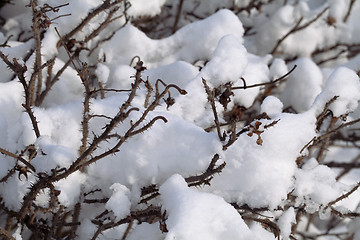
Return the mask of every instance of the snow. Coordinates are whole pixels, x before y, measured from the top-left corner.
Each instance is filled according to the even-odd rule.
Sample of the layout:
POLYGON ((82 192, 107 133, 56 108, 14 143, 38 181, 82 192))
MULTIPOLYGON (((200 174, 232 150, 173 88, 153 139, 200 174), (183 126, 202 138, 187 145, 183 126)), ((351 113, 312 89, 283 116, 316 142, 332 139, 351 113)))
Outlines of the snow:
POLYGON ((128 196, 130 194, 130 190, 125 186, 121 184, 117 183, 115 183, 109 187, 111 188, 109 189, 113 190, 113 194, 107 202, 105 206, 106 210, 111 210, 115 215, 117 220, 119 220, 126 217, 130 212, 131 203, 128 196))
POLYGON ((218 43, 221 38, 226 35, 231 34, 241 42, 244 31, 242 25, 238 18, 231 11, 223 9, 219 11, 215 14, 205 19, 179 29, 175 34, 167 38, 160 40, 153 40, 149 38, 142 32, 130 24, 118 31, 115 35, 104 47, 104 52, 109 63, 118 64, 129 64, 131 60, 134 56, 139 56, 148 68, 151 68, 171 63, 177 60, 183 60, 189 62, 193 62, 200 59, 206 60, 210 58, 218 43), (193 51, 187 51, 190 47, 193 51), (117 44, 121 41, 121 45, 117 44), (118 47, 114 48, 115 44, 118 47))
POLYGON ((97 68, 96 67, 95 73, 98 79, 98 81, 102 83, 103 84, 105 84, 108 80, 110 72, 110 70, 106 65, 98 63, 97 68))
POLYGON ((336 196, 339 196, 342 192, 346 190, 344 185, 335 181, 336 175, 329 167, 323 165, 319 165, 315 159, 311 159, 304 165, 302 169, 298 169, 295 175, 296 181, 295 189, 294 194, 299 197, 296 204, 300 205, 306 202, 306 207, 311 211, 315 211, 321 205, 325 205, 336 198, 336 196))
POLYGON ((338 96, 338 97, 333 104, 331 104, 330 108, 334 115, 334 116, 338 117, 343 114, 346 114, 353 111, 357 108, 360 97, 359 93, 360 91, 360 83, 358 75, 352 70, 345 67, 340 67, 335 69, 326 82, 324 89, 321 93, 316 99, 314 103, 313 108, 318 111, 323 108, 326 102, 330 101, 333 97, 338 96))
MULTIPOLYGON (((334 214, 327 205, 351 189, 360 179, 359 171, 353 170, 342 179, 337 177, 341 170, 326 165, 335 160, 348 163, 358 155, 357 142, 334 141, 338 146, 325 146, 325 160, 318 162, 316 158, 321 143, 308 150, 307 146, 324 136, 328 118, 319 130, 319 116, 332 98, 337 97, 328 107, 330 117, 340 118, 335 127, 360 117, 359 104, 360 98, 359 57, 344 56, 324 64, 318 63, 337 52, 333 49, 322 57, 315 53, 340 42, 346 44, 357 43, 360 35, 358 25, 360 7, 356 2, 348 21, 343 21, 349 1, 290 1, 286 4, 271 1, 260 8, 237 12, 241 7, 245 7, 252 1, 184 1, 176 32, 156 39, 142 25, 147 18, 158 19, 150 25, 153 31, 166 26, 163 14, 175 14, 180 1, 153 0, 130 0, 131 6, 127 13, 130 20, 124 27, 123 3, 106 29, 88 42, 82 42, 107 17, 106 13, 98 14, 72 37, 83 50, 73 61, 79 68, 82 63, 88 63, 91 90, 97 89, 100 82, 104 88, 128 90, 133 86, 136 62, 140 58, 146 68, 141 74, 142 81, 128 109, 133 108, 127 119, 121 121, 84 161, 98 156, 112 148, 147 110, 144 103, 148 90, 145 83, 155 89, 157 80, 161 79, 165 84, 158 84, 160 92, 171 83, 186 91, 186 96, 172 87, 136 129, 144 126, 160 115, 165 121, 158 120, 149 129, 127 139, 117 151, 44 187, 35 195, 27 217, 34 216, 35 222, 50 222, 62 205, 71 219, 75 205, 81 202, 77 239, 91 239, 98 229, 97 220, 105 224, 132 219, 131 228, 126 239, 176 240, 265 239, 273 240, 277 237, 260 222, 271 221, 280 231, 281 240, 298 237, 291 229, 297 222, 300 234, 310 213, 326 223, 334 214), (216 153, 220 156, 215 166, 227 163, 221 173, 213 174, 209 185, 189 187, 185 178, 209 173, 208 164, 216 153), (291 35, 280 44, 276 52, 270 53, 278 41, 302 18, 302 24, 314 19, 326 6, 330 7, 323 16, 308 27, 291 35), (203 79, 214 93, 215 106, 224 139, 219 139, 214 120, 214 113, 204 86, 203 79), (159 207, 163 216, 134 218, 137 211, 145 211, 149 207, 159 207), (50 185, 58 191, 56 208, 39 213, 35 206, 48 208, 51 197, 50 185), (159 190, 159 195, 144 203, 143 188, 153 185, 159 190), (226 85, 232 87, 227 108, 219 102, 226 85), (285 75, 296 64, 296 69, 278 86, 270 82, 285 75), (336 19, 335 27, 327 24, 328 16, 336 19), (164 99, 172 97, 175 104, 167 106, 164 99), (227 115, 236 114, 236 121, 229 121, 227 115), (85 202, 90 199, 101 200, 93 205, 85 202), (166 225, 167 232, 159 227, 159 222, 166 225), (304 218, 297 219, 300 208, 304 218), (235 128, 236 140, 230 133, 235 128), (88 51, 98 45, 94 52, 88 51), (105 211, 104 218, 99 217, 105 211)), ((20 211, 26 195, 42 176, 54 177, 72 166, 82 153, 84 87, 78 73, 71 63, 56 81, 40 106, 31 106, 41 136, 36 136, 31 118, 22 105, 25 101, 24 86, 6 64, 0 61, 0 148, 14 154, 3 154, 0 160, 0 205, 9 211, 20 211), (20 172, 19 168, 25 165, 18 160, 29 161, 36 171, 20 172), (31 155, 30 148, 36 150, 36 155, 31 155)), ((98 0, 79 0, 48 14, 51 19, 63 14, 72 13, 54 20, 50 27, 45 29, 42 41, 42 64, 52 58, 56 59, 52 69, 44 65, 42 91, 46 86, 48 74, 53 78, 69 59, 64 49, 58 46, 59 39, 54 27, 64 36, 104 1, 98 0)), ((27 67, 25 78, 29 82, 34 69, 34 40, 23 40, 31 37, 31 9, 23 6, 26 1, 20 1, 1 9, 6 21, 0 34, 0 43, 5 42, 8 36, 14 35, 1 50, 12 63, 16 60, 27 67)), ((89 147, 103 132, 129 96, 129 91, 105 91, 104 98, 95 92, 90 101, 89 126, 85 147, 89 147)), ((125 222, 100 233, 97 239, 121 239, 129 223, 125 222)), ((354 193, 348 200, 335 204, 337 209, 343 213, 359 204, 359 193, 354 193)), ((11 230, 15 239, 28 239, 30 230, 19 220, 19 226, 11 230)), ((360 220, 348 219, 341 227, 359 237, 360 220)), ((357 137, 358 125, 342 130, 343 137, 357 137)), ((310 234, 322 233, 321 224, 311 223, 308 229, 310 234)), ((40 4, 59 5, 68 1, 39 0, 40 4)), ((172 27, 175 21, 174 16, 165 21, 172 27)), ((2 215, 0 219, 0 228, 7 222, 2 215)), ((150 103, 155 99, 157 93, 151 92, 150 103)))
POLYGON ((291 106, 298 112, 302 112, 309 109, 313 103, 315 99, 322 89, 323 80, 323 76, 319 68, 311 59, 306 58, 302 58, 297 60, 294 64, 298 66, 287 80, 286 85, 284 92, 280 97, 285 106, 291 106))
POLYGON ((267 96, 262 103, 261 108, 261 112, 266 113, 267 113, 268 116, 274 118, 276 115, 281 113, 283 109, 283 103, 277 98, 273 96, 267 96))
POLYGON ((129 14, 134 17, 145 15, 146 16, 154 16, 160 13, 162 5, 167 1, 165 0, 154 0, 150 1, 144 0, 130 0, 129 3, 131 4, 131 8, 129 10, 129 14))
MULTIPOLYGON (((268 207, 271 209, 279 205, 286 196, 293 184, 292 179, 297 168, 295 162, 301 149, 311 138, 315 133, 314 126, 315 120, 311 112, 301 114, 289 114, 285 113, 276 115, 276 120, 281 119, 274 126, 264 130, 261 136, 263 142, 261 146, 256 143, 257 135, 250 137, 246 134, 240 135, 236 142, 224 153, 224 159, 227 164, 224 173, 215 178, 210 187, 212 191, 225 197, 225 199, 243 204, 247 204, 252 207, 268 207), (257 172, 251 171, 256 166, 257 172), (285 145, 288 151, 282 150, 285 145)), ((262 121, 262 125, 272 123, 268 120, 262 121)))
POLYGON ((184 239, 190 239, 195 238, 200 240, 205 239, 213 240, 218 239, 234 239, 239 240, 244 239, 257 239, 248 228, 235 209, 221 198, 212 194, 200 192, 192 189, 189 189, 185 181, 181 176, 176 174, 169 178, 160 188, 160 192, 163 203, 163 210, 168 213, 167 227, 169 231, 166 235, 165 240, 184 239))
POLYGON ((282 235, 283 239, 290 239, 289 236, 290 238, 292 224, 295 224, 296 222, 296 217, 295 212, 293 207, 291 207, 285 211, 280 217, 278 220, 278 225, 280 229, 281 237, 282 235))
POLYGON ((79 197, 81 191, 81 187, 86 180, 86 175, 80 172, 76 172, 68 177, 63 179, 59 181, 54 184, 56 189, 60 191, 60 195, 58 197, 59 201, 62 205, 66 207, 73 206, 78 202, 78 195, 79 197))
POLYGON ((227 35, 220 39, 219 43, 215 50, 211 59, 203 69, 201 72, 203 77, 210 83, 214 86, 231 82, 232 79, 237 79, 241 77, 244 73, 247 63, 246 50, 241 43, 235 37, 231 35, 227 35))

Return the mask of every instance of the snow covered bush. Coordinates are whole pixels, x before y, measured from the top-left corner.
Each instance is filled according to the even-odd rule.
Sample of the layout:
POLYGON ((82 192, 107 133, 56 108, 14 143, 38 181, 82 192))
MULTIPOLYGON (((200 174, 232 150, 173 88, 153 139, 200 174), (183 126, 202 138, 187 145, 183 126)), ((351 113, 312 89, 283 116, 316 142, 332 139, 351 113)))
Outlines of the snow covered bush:
POLYGON ((0 42, 0 133, 0 236, 4 239, 108 239, 198 240, 299 239, 360 239, 359 176, 360 79, 359 30, 360 3, 353 0, 336 1, 296 0, 187 0, 75 0, 16 0, 0 4, 1 23, 0 42))

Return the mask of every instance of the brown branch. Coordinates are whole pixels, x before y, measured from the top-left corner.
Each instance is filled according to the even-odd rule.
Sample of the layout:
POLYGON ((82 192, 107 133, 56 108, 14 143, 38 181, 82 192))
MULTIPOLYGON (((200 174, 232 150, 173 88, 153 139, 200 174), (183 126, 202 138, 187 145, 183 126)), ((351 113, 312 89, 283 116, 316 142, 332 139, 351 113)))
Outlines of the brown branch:
POLYGON ((130 137, 136 135, 145 131, 154 125, 154 124, 157 120, 161 120, 165 123, 167 123, 167 119, 165 117, 161 116, 156 116, 158 117, 153 118, 149 123, 137 130, 132 131, 130 135, 128 136, 130 137))
POLYGON ((204 173, 200 175, 196 176, 192 176, 185 178, 185 180, 188 184, 189 187, 194 186, 199 186, 204 184, 209 185, 210 185, 210 181, 212 180, 214 174, 222 172, 226 164, 225 162, 224 162, 218 166, 215 165, 216 163, 219 159, 219 155, 217 154, 215 154, 212 159, 208 167, 204 173))
POLYGON ((4 176, 0 181, 0 183, 6 182, 11 176, 15 174, 16 170, 16 166, 10 170, 7 174, 7 175, 4 176))
POLYGON ((14 73, 18 78, 20 82, 23 86, 25 95, 26 103, 26 105, 30 106, 29 103, 30 95, 29 91, 29 87, 25 78, 25 73, 27 70, 26 64, 22 66, 22 65, 18 63, 18 62, 14 57, 12 63, 8 58, 1 50, 0 52, 0 57, 4 62, 14 73))
POLYGON ((216 125, 217 133, 220 141, 224 141, 225 140, 224 136, 222 136, 221 132, 220 125, 217 112, 216 109, 214 97, 214 92, 210 90, 209 86, 207 84, 205 79, 203 78, 202 77, 202 82, 204 86, 206 92, 208 96, 208 100, 211 106, 213 112, 215 125, 216 125))
MULTIPOLYGON (((336 178, 336 180, 338 180, 353 169, 358 168, 360 168, 360 164, 356 163, 360 160, 360 154, 357 155, 357 156, 352 159, 350 163, 344 163, 342 164, 346 164, 345 165, 344 167, 340 165, 341 163, 339 163, 340 164, 337 167, 342 167, 344 168, 342 172, 340 172, 336 178)), ((332 167, 336 167, 337 166, 335 165, 332 167)), ((331 164, 331 161, 330 163, 327 164, 331 164)))
POLYGON ((96 8, 85 17, 86 18, 82 20, 80 24, 62 38, 66 40, 69 39, 74 35, 82 30, 85 26, 89 24, 92 19, 102 12, 123 1, 121 0, 117 0, 113 2, 112 2, 109 0, 104 0, 103 4, 102 4, 96 8))
MULTIPOLYGON (((316 158, 319 163, 322 163, 325 157, 325 153, 327 149, 328 145, 329 147, 331 135, 327 135, 329 136, 326 136, 322 142, 322 143, 319 148, 319 150, 317 154, 316 158)), ((327 132, 331 132, 337 122, 339 118, 337 117, 332 117, 328 127, 327 130, 327 132)))
POLYGON ((35 86, 36 88, 36 98, 40 98, 39 97, 41 93, 42 83, 42 73, 41 68, 42 64, 41 57, 41 29, 42 27, 40 26, 41 20, 41 12, 37 9, 38 5, 38 4, 37 0, 31 0, 30 5, 31 3, 32 13, 33 13, 32 24, 33 37, 35 41, 35 54, 34 71, 30 78, 29 85, 29 100, 27 105, 30 106, 34 105, 35 101, 35 86), (37 82, 36 84, 36 80, 37 78, 37 82))
POLYGON ((84 88, 85 89, 83 105, 83 113, 81 125, 82 133, 81 145, 79 149, 79 153, 80 155, 86 150, 87 146, 89 131, 90 110, 90 100, 91 98, 90 85, 87 66, 86 64, 82 65, 84 66, 82 73, 83 73, 81 77, 84 88))
POLYGON ((330 134, 330 136, 334 134, 343 128, 347 127, 356 123, 360 122, 360 118, 359 118, 352 121, 345 123, 342 124, 330 131, 329 131, 322 135, 317 137, 315 137, 308 142, 301 150, 300 153, 301 153, 307 148, 311 148, 318 143, 324 139, 326 139, 330 134))
POLYGON ((38 123, 35 116, 34 115, 32 110, 30 106, 23 104, 22 105, 25 109, 29 116, 33 126, 35 134, 38 139, 41 135, 38 127, 38 123))
MULTIPOLYGON (((97 156, 93 157, 83 164, 82 164, 78 166, 73 169, 74 170, 77 168, 89 165, 109 155, 116 153, 122 144, 130 137, 135 135, 134 133, 135 131, 137 135, 138 134, 144 131, 141 131, 135 130, 145 119, 150 111, 153 111, 155 108, 159 103, 163 96, 168 92, 170 88, 174 88, 178 90, 181 94, 186 94, 186 90, 180 89, 178 86, 171 84, 166 86, 166 87, 161 94, 157 97, 155 99, 152 103, 144 112, 140 118, 134 123, 133 124, 124 135, 113 148, 97 156)), ((108 135, 108 134, 107 132, 105 136, 102 134, 99 138, 100 140, 103 136, 105 139, 108 135)), ((161 118, 164 122, 164 117, 159 116, 155 121, 161 118)), ((120 113, 122 108, 127 105, 126 103, 121 107, 120 111, 120 113)), ((122 120, 123 116, 119 115, 118 115, 122 120)), ((129 99, 131 97, 132 97, 130 93, 129 99)), ((119 119, 115 121, 120 121, 120 119, 119 119)), ((139 78, 141 80, 140 75, 139 78)), ((130 101, 128 104, 130 105, 130 101)))
POLYGON ((316 126, 316 130, 319 131, 322 125, 324 120, 325 120, 328 115, 328 113, 327 115, 330 105, 334 102, 335 102, 336 98, 337 100, 339 96, 335 96, 329 100, 325 105, 323 110, 317 117, 316 126))
POLYGON ((12 235, 11 233, 4 229, 5 228, 0 227, 0 236, 2 236, 5 238, 3 239, 12 240, 16 240, 12 235))
POLYGON ((353 6, 356 0, 351 0, 349 6, 348 10, 345 16, 344 17, 343 21, 346 22, 347 22, 347 21, 350 16, 353 6))
POLYGON ((340 201, 348 197, 353 193, 360 187, 360 183, 359 183, 348 192, 342 195, 333 201, 329 202, 327 206, 323 209, 325 210, 329 207, 330 207, 340 201))
POLYGON ((130 222, 127 227, 121 239, 121 240, 125 240, 130 232, 131 229, 133 225, 134 221, 130 221, 130 222))
POLYGON ((112 17, 120 8, 120 6, 118 6, 111 9, 106 18, 99 26, 99 27, 95 29, 92 33, 85 38, 84 42, 88 42, 89 41, 95 37, 98 36, 101 31, 112 21, 113 21, 112 17))
POLYGON ((284 81, 292 72, 296 69, 297 65, 294 65, 291 70, 282 76, 276 79, 269 82, 262 83, 250 85, 246 85, 246 83, 244 79, 242 78, 243 83, 244 81, 244 86, 235 87, 231 87, 231 90, 243 89, 247 89, 250 88, 263 86, 276 84, 276 83, 284 81))
POLYGON ((35 172, 35 169, 33 165, 29 162, 23 158, 17 155, 2 148, 0 148, 0 153, 18 160, 24 164, 28 167, 34 172, 35 172))
POLYGON ((70 56, 69 60, 64 64, 60 70, 58 70, 58 71, 52 79, 51 78, 51 72, 48 72, 48 76, 47 80, 45 84, 45 89, 40 93, 37 103, 38 101, 38 106, 40 106, 44 100, 46 96, 51 89, 54 84, 58 81, 60 77, 67 67, 71 64, 73 59, 78 55, 75 54, 71 56, 70 56))
POLYGON ((145 221, 148 219, 153 219, 154 217, 160 220, 162 215, 161 212, 161 207, 150 205, 150 206, 143 210, 132 211, 130 215, 116 222, 112 221, 106 222, 108 223, 104 223, 101 221, 91 221, 95 224, 98 225, 98 229, 94 234, 91 240, 96 240, 101 233, 106 230, 112 228, 119 226, 123 224, 129 224, 135 220, 133 219, 138 219, 140 222, 145 221))
POLYGON ((329 8, 327 7, 322 11, 314 18, 301 26, 300 27, 301 22, 302 24, 303 18, 302 16, 297 22, 294 27, 289 30, 283 37, 279 39, 274 47, 270 53, 271 54, 273 55, 277 50, 281 43, 288 37, 292 34, 296 32, 300 31, 304 29, 319 19, 329 8))
POLYGON ((181 1, 179 2, 175 18, 174 24, 172 28, 172 33, 175 33, 177 29, 178 22, 180 18, 181 13, 183 4, 183 0, 179 0, 181 1))

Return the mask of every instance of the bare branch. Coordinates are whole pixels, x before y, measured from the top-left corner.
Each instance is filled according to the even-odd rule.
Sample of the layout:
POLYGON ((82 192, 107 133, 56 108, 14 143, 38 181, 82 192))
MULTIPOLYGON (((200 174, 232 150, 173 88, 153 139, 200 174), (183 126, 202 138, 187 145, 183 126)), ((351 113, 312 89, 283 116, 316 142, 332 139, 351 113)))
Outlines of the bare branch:
POLYGON ((303 19, 302 17, 298 20, 294 27, 289 30, 283 37, 279 39, 274 47, 270 53, 271 55, 275 54, 278 48, 283 41, 292 34, 296 32, 300 31, 304 29, 319 19, 329 8, 327 7, 322 11, 314 18, 306 23, 300 26, 301 22, 302 24, 303 19))
POLYGON ((244 86, 234 87, 231 88, 231 90, 244 89, 246 89, 256 87, 264 86, 268 85, 272 85, 286 80, 287 77, 296 69, 297 65, 294 65, 291 70, 284 75, 276 79, 269 82, 262 83, 250 85, 246 85, 245 79, 242 78, 243 83, 244 81, 244 86))

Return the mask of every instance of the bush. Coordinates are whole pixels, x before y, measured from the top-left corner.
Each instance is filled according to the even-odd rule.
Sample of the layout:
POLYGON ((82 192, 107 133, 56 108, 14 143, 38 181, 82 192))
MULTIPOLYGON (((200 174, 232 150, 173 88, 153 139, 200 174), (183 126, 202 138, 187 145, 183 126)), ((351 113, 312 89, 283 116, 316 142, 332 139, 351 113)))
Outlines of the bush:
POLYGON ((4 19, 0 36, 1 45, 0 144, 0 235, 5 239, 250 239, 359 239, 358 182, 360 81, 357 73, 359 66, 359 45, 357 21, 360 4, 354 1, 282 1, 278 0, 222 1, 190 1, 80 0, 76 1, 33 0, 12 2, 3 6, 0 11, 4 19))

